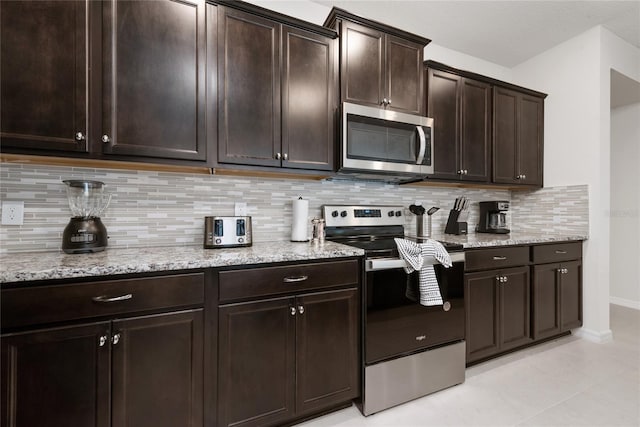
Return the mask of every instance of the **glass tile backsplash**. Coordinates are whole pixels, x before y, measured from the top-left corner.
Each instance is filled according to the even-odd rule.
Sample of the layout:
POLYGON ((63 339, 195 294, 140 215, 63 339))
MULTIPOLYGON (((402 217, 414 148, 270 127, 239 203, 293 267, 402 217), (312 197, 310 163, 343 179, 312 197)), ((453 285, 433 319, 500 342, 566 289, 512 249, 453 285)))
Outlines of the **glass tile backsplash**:
POLYGON ((320 216, 322 204, 372 204, 401 205, 405 207, 407 233, 415 233, 415 221, 408 209, 409 205, 420 201, 426 208, 437 206, 442 209, 433 216, 433 231, 443 231, 449 211, 455 198, 464 195, 472 201, 468 223, 470 231, 474 229, 478 215, 478 202, 485 200, 510 200, 512 204, 512 229, 544 227, 554 227, 563 232, 588 234, 588 195, 586 186, 559 187, 531 192, 511 192, 504 190, 448 188, 417 186, 400 186, 370 182, 253 178, 157 172, 11 164, 3 163, 0 167, 0 199, 24 201, 24 224, 20 226, 0 225, 0 253, 28 251, 60 251, 61 236, 70 216, 63 179, 89 179, 103 181, 108 192, 113 194, 111 202, 101 218, 108 231, 110 248, 165 246, 200 246, 203 242, 204 217, 212 215, 233 215, 235 202, 247 203, 247 214, 252 216, 254 242, 290 240, 292 215, 292 200, 301 196, 309 201, 309 219, 320 216))

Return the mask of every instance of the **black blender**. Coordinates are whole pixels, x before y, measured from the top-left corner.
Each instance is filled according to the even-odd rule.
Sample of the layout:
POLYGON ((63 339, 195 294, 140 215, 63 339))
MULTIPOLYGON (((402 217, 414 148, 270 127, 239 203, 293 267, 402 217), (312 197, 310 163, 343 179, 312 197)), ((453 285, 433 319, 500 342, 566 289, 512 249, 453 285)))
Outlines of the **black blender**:
POLYGON ((65 253, 73 254, 99 252, 104 250, 107 245, 107 231, 99 216, 107 207, 112 196, 104 191, 105 186, 103 182, 88 180, 63 180, 67 187, 67 195, 70 209, 73 216, 63 232, 62 248, 65 253))

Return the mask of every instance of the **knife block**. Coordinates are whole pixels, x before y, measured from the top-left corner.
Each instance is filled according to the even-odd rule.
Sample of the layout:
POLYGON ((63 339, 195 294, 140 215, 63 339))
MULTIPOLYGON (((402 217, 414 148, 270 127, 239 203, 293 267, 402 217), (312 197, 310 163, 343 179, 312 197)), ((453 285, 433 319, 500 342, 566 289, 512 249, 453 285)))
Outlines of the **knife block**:
POLYGON ((447 222, 445 229, 445 234, 452 234, 456 235, 467 234, 467 222, 459 222, 460 218, 461 211, 455 210, 450 210, 449 216, 447 222))

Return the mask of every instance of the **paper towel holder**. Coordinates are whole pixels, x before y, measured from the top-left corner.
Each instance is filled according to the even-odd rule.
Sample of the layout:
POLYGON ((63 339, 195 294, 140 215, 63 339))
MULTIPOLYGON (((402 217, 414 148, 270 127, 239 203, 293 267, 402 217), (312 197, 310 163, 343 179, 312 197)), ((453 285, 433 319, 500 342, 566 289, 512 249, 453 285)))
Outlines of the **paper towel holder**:
POLYGON ((292 217, 291 240, 293 242, 309 242, 308 229, 309 222, 308 219, 308 200, 302 199, 304 197, 300 196, 292 201, 292 217))

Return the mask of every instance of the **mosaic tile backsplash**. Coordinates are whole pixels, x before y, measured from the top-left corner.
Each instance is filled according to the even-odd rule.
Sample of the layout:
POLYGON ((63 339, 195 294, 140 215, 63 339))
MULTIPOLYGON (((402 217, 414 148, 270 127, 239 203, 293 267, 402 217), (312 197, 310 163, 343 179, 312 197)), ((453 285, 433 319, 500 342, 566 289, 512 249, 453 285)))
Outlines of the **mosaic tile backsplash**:
POLYGON ((89 179, 103 181, 112 195, 111 203, 101 218, 109 232, 109 248, 126 248, 164 246, 200 246, 203 242, 204 217, 212 215, 234 215, 234 202, 245 202, 252 219, 254 242, 289 241, 291 232, 292 200, 301 196, 309 201, 309 217, 320 217, 322 204, 372 204, 401 205, 405 207, 407 234, 415 233, 415 219, 408 209, 409 204, 420 202, 426 207, 437 206, 442 209, 433 216, 433 231, 442 231, 455 198, 464 195, 472 201, 468 223, 471 231, 478 219, 478 202, 485 200, 512 200, 514 224, 526 221, 534 225, 550 220, 564 231, 583 231, 588 227, 586 186, 579 186, 512 194, 505 190, 464 189, 417 186, 398 186, 380 183, 349 181, 322 181, 236 177, 155 172, 8 164, 0 164, 0 200, 24 200, 24 226, 0 226, 0 253, 31 251, 60 251, 61 236, 70 216, 64 179, 89 179), (565 210, 554 210, 553 216, 539 204, 546 206, 566 206, 565 210), (531 203, 537 209, 519 208, 516 204, 527 206, 531 203))

